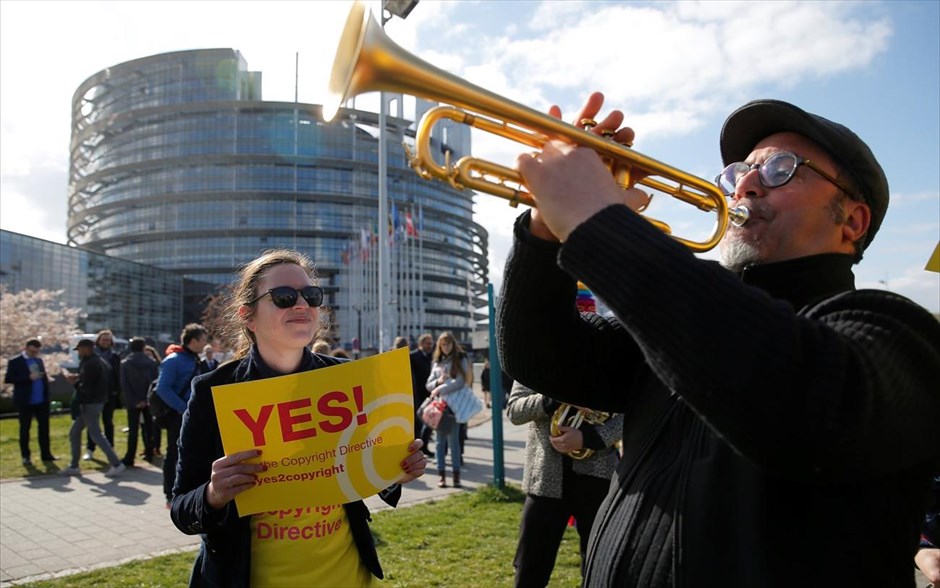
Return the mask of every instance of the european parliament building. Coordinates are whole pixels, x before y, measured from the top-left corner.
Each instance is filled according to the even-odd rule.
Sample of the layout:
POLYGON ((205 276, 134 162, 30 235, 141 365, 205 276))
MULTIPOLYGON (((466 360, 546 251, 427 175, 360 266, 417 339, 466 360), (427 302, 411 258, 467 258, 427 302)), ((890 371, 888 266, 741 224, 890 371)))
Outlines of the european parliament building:
POLYGON ((82 333, 93 333, 108 327, 121 337, 146 336, 161 342, 177 341, 182 325, 182 299, 185 281, 183 277, 152 266, 114 258, 78 247, 72 247, 0 229, 0 282, 8 292, 15 293, 27 290, 62 290, 60 301, 66 307, 82 309, 83 313, 77 325, 82 333))
MULTIPOLYGON (((385 337, 451 330, 461 341, 469 341, 477 319, 476 309, 485 305, 488 232, 472 220, 472 194, 421 179, 408 167, 403 142, 413 139, 414 123, 403 116, 400 96, 397 109, 387 119, 387 189, 390 213, 388 219, 378 219, 379 116, 371 112, 344 108, 330 125, 323 122, 318 104, 261 101, 262 73, 249 71, 243 55, 233 49, 208 49, 159 54, 119 64, 94 74, 79 86, 73 96, 68 197, 68 242, 88 250, 160 268, 185 278, 185 304, 190 316, 211 295, 233 282, 238 268, 269 248, 286 247, 302 250, 315 261, 332 320, 334 338, 348 345, 357 338, 364 348, 382 348, 378 335, 378 240, 388 239, 391 323, 385 337)), ((455 158, 469 151, 469 128, 436 129, 434 148, 455 158)), ((429 105, 419 101, 416 116, 429 105)))

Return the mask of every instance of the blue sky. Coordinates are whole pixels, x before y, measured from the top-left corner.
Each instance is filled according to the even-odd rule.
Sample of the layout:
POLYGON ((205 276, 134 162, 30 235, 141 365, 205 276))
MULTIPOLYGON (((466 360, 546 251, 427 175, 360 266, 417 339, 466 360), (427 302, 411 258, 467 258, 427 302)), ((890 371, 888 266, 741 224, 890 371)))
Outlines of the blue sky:
MULTIPOLYGON (((555 103, 571 114, 590 90, 603 90, 611 107, 621 108, 637 133, 636 150, 702 177, 711 178, 721 166, 717 140, 724 117, 739 105, 756 98, 779 98, 847 125, 868 143, 884 167, 891 187, 891 205, 881 230, 856 272, 858 287, 888 288, 910 297, 934 312, 940 312, 940 275, 922 270, 940 235, 940 2, 637 2, 513 1, 443 2, 422 0, 405 22, 395 18, 387 24, 387 35, 423 60, 540 111, 555 103)), ((251 70, 264 72, 264 100, 294 99, 294 54, 300 52, 300 101, 320 103, 322 80, 331 65, 336 38, 348 7, 345 2, 36 2, 1 0, 0 19, 0 227, 60 242, 65 239, 70 103, 75 88, 86 78, 111 65, 152 54, 185 49, 229 47, 241 50, 251 70)), ((515 212, 498 199, 477 196, 476 218, 490 233, 491 279, 499 286, 515 212)), ((694 235, 708 232, 713 219, 658 199, 651 213, 694 235)), ((509 165, 523 148, 474 133, 474 153, 509 165)), ((371 99, 365 96, 357 105, 367 108, 371 99)))

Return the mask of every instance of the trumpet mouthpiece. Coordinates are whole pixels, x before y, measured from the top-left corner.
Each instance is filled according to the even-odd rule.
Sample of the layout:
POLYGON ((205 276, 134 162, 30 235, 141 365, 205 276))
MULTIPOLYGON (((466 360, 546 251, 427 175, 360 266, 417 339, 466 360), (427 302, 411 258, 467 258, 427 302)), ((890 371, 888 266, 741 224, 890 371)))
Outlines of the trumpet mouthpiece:
POLYGON ((729 210, 729 215, 731 223, 736 227, 740 227, 744 225, 748 222, 750 215, 749 209, 745 206, 738 206, 729 210))

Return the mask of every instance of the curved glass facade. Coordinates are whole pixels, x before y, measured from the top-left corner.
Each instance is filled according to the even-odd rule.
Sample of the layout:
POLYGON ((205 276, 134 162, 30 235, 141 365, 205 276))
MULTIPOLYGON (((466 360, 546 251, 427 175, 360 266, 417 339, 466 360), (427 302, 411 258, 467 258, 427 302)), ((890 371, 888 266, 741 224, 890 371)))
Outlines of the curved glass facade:
POLYGON ((114 258, 80 248, 72 247, 0 229, 0 281, 13 293, 29 290, 62 290, 61 300, 65 306, 82 309, 83 313, 77 321, 81 333, 92 333, 108 328, 120 337, 145 336, 163 342, 176 340, 181 327, 184 280, 181 276, 152 266, 114 258))
POLYGON ((249 72, 244 58, 231 48, 166 53, 115 65, 88 78, 73 95, 68 241, 111 255, 167 269, 188 278, 187 302, 200 301, 212 287, 232 283, 235 269, 271 247, 292 247, 313 257, 333 312, 334 336, 347 344, 360 335, 363 348, 378 347, 376 258, 378 234, 390 232, 391 322, 386 337, 450 330, 467 342, 475 325, 474 309, 483 306, 487 271, 487 232, 472 220, 472 195, 440 183, 420 180, 408 166, 402 142, 411 136, 410 121, 398 116, 387 117, 389 220, 378 223, 378 114, 344 109, 331 124, 323 123, 318 105, 261 101, 261 73, 249 72))

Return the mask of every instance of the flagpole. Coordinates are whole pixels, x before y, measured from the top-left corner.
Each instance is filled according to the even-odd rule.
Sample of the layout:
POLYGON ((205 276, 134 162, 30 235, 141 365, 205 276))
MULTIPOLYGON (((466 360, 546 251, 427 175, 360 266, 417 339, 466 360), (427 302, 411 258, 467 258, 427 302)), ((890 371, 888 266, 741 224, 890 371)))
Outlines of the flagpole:
POLYGON ((418 281, 419 291, 419 315, 420 333, 425 333, 425 311, 424 288, 423 241, 424 237, 423 214, 423 204, 419 204, 418 249, 418 265, 419 277, 418 281))

